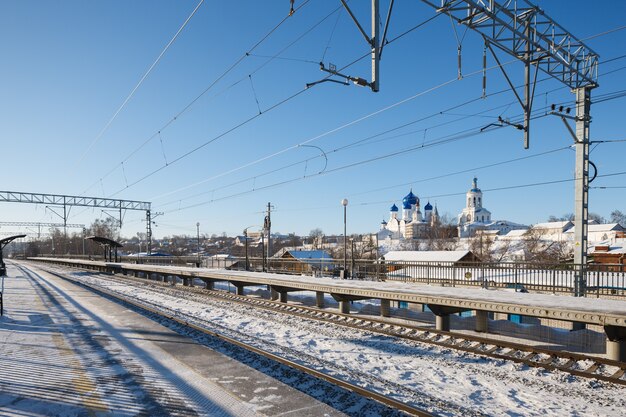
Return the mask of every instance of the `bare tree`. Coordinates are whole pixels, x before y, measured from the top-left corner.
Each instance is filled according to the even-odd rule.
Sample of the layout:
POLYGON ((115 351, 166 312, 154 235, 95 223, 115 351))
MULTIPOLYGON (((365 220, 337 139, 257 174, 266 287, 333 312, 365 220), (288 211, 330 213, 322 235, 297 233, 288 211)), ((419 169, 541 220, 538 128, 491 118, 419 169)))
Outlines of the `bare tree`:
POLYGON ((458 247, 457 230, 453 220, 446 214, 444 214, 426 230, 425 234, 424 247, 425 250, 454 250, 458 247))
POLYGON ((619 210, 615 210, 611 212, 610 217, 610 222, 613 223, 617 223, 624 227, 626 227, 626 214, 623 213, 619 210))
POLYGON ((309 236, 311 239, 312 244, 315 249, 320 249, 322 246, 324 234, 322 230, 323 229, 317 228, 314 229, 309 232, 309 236))
POLYGON ((479 258, 483 261, 490 261, 491 257, 491 252, 495 239, 491 235, 487 234, 482 230, 476 230, 473 237, 469 238, 469 244, 468 249, 472 252, 479 258))
POLYGON ((563 261, 571 257, 571 251, 566 242, 547 238, 545 229, 531 227, 524 235, 523 245, 526 259, 528 261, 540 263, 551 263, 563 261))

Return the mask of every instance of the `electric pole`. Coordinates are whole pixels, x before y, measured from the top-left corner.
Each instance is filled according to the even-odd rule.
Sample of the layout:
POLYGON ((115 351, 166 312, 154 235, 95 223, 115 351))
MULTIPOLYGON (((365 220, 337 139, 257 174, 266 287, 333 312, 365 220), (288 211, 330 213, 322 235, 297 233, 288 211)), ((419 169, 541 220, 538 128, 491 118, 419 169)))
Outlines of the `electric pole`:
POLYGON ((266 255, 268 262, 272 255, 271 234, 271 209, 274 208, 269 201, 267 204, 267 210, 266 215, 264 221, 264 231, 267 235, 267 246, 266 255))

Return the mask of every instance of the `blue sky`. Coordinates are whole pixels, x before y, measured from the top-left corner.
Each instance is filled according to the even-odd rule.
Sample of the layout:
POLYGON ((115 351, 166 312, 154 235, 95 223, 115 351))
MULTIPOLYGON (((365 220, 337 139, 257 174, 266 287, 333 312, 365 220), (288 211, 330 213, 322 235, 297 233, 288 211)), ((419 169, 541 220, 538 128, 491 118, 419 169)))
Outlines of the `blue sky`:
MULTIPOLYGON (((200 233, 235 235, 248 226, 261 224, 266 203, 274 204, 273 231, 307 234, 316 227, 327 233, 343 233, 341 198, 348 198, 348 233, 374 233, 392 205, 413 189, 425 206, 427 200, 452 217, 461 211, 472 177, 477 176, 492 217, 530 224, 573 211, 573 182, 491 191, 498 188, 573 178, 574 161, 572 141, 560 120, 550 115, 532 121, 530 149, 524 151, 520 132, 510 127, 467 136, 501 117, 517 120, 522 112, 511 91, 495 94, 507 87, 498 68, 488 71, 486 99, 480 99, 483 44, 476 33, 456 27, 462 41, 462 80, 457 78, 457 42, 451 21, 443 15, 385 47, 381 67, 381 91, 375 94, 365 88, 324 82, 303 92, 304 85, 324 78, 317 63, 321 60, 342 67, 367 53, 367 46, 338 1, 310 1, 248 54, 244 55, 289 12, 289 1, 205 2, 124 107, 103 132, 113 115, 195 7, 198 1, 5 1, 0 4, 0 36, 4 39, 0 83, 0 119, 3 130, 3 190, 121 198, 153 202, 153 210, 166 213, 157 219, 156 236, 195 232, 195 222, 201 222, 200 233), (207 88, 243 56, 239 63, 212 87, 207 88), (529 158, 488 168, 482 167, 524 157, 529 158), (208 90, 184 113, 178 114, 204 91, 208 90), (448 111, 444 110, 474 99, 473 103, 448 111)), ((574 1, 539 1, 547 14, 582 39, 623 26, 626 3, 574 1)), ((592 105, 591 140, 626 139, 622 121, 625 98, 592 105)), ((396 1, 388 38, 395 37, 436 13, 419 1, 396 1)), ((596 145, 590 155, 601 175, 622 172, 626 142, 596 145)), ((592 96, 624 90, 626 57, 600 65, 599 85, 592 96)), ((626 211, 624 188, 591 189, 590 210, 607 217, 614 208, 626 211)), ((3 221, 58 221, 55 215, 41 206, 2 203, 1 210, 3 221)), ((626 29, 587 40, 603 61, 626 55, 626 29)), ((555 79, 538 83, 534 108, 540 113, 550 103, 573 103, 573 94, 555 79)), ((145 229, 142 212, 127 212, 122 235, 129 236, 145 229)), ((69 222, 90 224, 94 219, 108 216, 99 210, 73 208, 69 222)), ((345 69, 344 73, 369 79, 371 71, 367 57, 345 69)), ((626 175, 597 178, 593 186, 615 187, 626 186, 626 175)), ((369 28, 369 2, 351 2, 356 13, 369 28)), ((519 62, 505 65, 516 84, 522 81, 523 69, 519 62)), ((381 8, 386 14, 387 2, 381 1, 381 8)))

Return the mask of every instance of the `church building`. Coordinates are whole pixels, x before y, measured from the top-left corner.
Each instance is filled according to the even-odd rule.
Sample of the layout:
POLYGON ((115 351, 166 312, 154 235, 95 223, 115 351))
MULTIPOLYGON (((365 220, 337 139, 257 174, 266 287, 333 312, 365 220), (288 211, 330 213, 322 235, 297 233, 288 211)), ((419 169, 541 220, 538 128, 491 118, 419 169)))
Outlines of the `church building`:
POLYGON ((492 221, 490 211, 483 207, 483 193, 478 187, 476 178, 474 176, 471 189, 466 194, 466 206, 458 216, 458 233, 459 237, 464 238, 474 236, 477 231, 496 231, 493 233, 503 235, 512 230, 527 229, 527 226, 504 220, 492 221))
POLYGON ((424 206, 424 213, 422 214, 419 198, 411 191, 406 195, 402 201, 402 214, 394 203, 390 210, 390 216, 388 221, 383 220, 378 235, 379 239, 415 239, 423 237, 431 226, 437 222, 439 217, 437 208, 432 206, 429 202, 424 206))

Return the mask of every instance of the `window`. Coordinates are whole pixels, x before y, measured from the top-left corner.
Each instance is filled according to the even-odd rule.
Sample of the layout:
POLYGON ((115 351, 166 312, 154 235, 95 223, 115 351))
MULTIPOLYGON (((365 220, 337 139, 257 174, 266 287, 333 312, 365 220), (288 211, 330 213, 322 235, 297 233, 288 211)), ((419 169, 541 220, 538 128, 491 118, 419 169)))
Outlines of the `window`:
POLYGON ((474 205, 476 205, 476 197, 473 198, 474 205))

